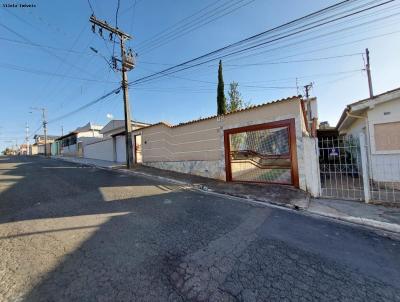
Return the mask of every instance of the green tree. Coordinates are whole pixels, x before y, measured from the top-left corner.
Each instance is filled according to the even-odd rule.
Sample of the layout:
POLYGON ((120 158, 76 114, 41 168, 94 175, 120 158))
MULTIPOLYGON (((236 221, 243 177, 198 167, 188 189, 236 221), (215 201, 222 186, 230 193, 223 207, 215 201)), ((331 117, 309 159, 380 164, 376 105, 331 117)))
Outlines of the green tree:
POLYGON ((222 69, 222 62, 220 59, 219 63, 218 74, 218 79, 217 98, 217 114, 219 115, 226 114, 227 111, 226 100, 224 92, 224 83, 222 69))
POLYGON ((231 112, 242 109, 247 108, 251 105, 250 104, 249 102, 244 102, 242 98, 241 94, 238 89, 239 84, 234 81, 230 83, 228 92, 229 100, 227 104, 227 112, 231 112))

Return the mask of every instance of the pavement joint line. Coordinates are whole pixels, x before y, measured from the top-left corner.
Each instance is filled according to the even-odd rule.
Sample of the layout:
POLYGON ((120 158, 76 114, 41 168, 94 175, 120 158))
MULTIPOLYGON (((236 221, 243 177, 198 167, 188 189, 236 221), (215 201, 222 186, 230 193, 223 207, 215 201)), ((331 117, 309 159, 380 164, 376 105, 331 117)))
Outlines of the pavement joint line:
POLYGON ((198 186, 185 182, 166 177, 153 175, 147 173, 127 170, 118 168, 114 168, 99 166, 95 164, 78 162, 67 158, 57 157, 52 157, 52 159, 57 159, 77 164, 87 165, 98 169, 120 173, 134 175, 138 175, 153 179, 157 179, 176 184, 184 185, 183 189, 190 190, 226 198, 264 207, 267 207, 279 209, 317 218, 322 218, 341 223, 355 227, 361 227, 361 228, 376 232, 386 232, 390 234, 384 234, 384 235, 394 240, 400 240, 400 228, 397 224, 384 223, 373 220, 373 223, 365 222, 363 218, 359 217, 349 216, 348 218, 311 211, 307 209, 303 209, 299 208, 294 205, 287 205, 265 201, 259 201, 254 199, 235 196, 230 194, 217 192, 203 189, 198 186), (394 226, 394 229, 399 229, 399 231, 385 227, 386 225, 394 226))

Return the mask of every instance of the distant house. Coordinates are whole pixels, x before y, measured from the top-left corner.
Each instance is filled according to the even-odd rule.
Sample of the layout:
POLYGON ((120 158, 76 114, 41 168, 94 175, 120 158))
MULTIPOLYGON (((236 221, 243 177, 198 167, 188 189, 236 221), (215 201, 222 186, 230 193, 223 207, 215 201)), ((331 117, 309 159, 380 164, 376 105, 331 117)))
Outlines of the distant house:
MULTIPOLYGON (((109 123, 104 126, 100 132, 101 133, 103 134, 103 137, 111 137, 116 135, 120 135, 125 133, 125 125, 124 120, 111 120, 109 123)), ((135 121, 131 121, 132 126, 132 130, 133 130, 149 126, 151 124, 135 121)))
POLYGON ((45 135, 35 135, 34 138, 35 142, 30 146, 30 155, 35 155, 39 154, 40 155, 44 155, 45 153, 45 141, 47 142, 47 153, 50 154, 51 146, 51 145, 58 137, 59 136, 51 135, 47 135, 47 140, 45 140, 45 135))
POLYGON ((28 155, 29 153, 28 145, 26 144, 22 144, 19 146, 18 153, 20 155, 28 155))
POLYGON ((365 135, 368 147, 369 165, 370 178, 374 181, 387 182, 400 182, 400 88, 398 88, 375 96, 371 98, 364 99, 348 105, 343 112, 337 126, 340 135, 348 137, 358 137, 361 132, 365 135))
POLYGON ((55 153, 58 155, 83 157, 83 147, 87 144, 97 140, 103 136, 100 132, 103 126, 93 124, 89 122, 85 126, 79 127, 73 131, 56 139, 56 148, 55 153))
MULTIPOLYGON (((126 163, 126 154, 125 131, 125 127, 124 120, 111 120, 108 124, 104 126, 100 132, 103 136, 102 138, 87 144, 84 149, 84 157, 87 158, 104 160, 117 162, 122 163, 126 163)), ((132 126, 132 130, 137 130, 148 126, 151 124, 135 121, 131 121, 132 126)))

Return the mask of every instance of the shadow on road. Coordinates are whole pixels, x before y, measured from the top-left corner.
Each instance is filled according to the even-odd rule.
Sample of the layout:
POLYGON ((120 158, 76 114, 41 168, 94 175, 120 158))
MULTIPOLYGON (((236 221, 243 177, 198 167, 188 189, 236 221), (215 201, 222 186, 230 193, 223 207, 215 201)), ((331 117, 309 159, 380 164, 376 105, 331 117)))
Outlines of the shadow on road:
POLYGON ((277 301, 286 298, 297 300, 352 299, 356 297, 362 300, 375 301, 395 300, 399 297, 400 263, 399 248, 390 241, 364 231, 284 211, 252 206, 224 198, 183 190, 177 186, 140 177, 135 177, 48 159, 26 158, 0 158, 0 189, 0 280, 7 280, 9 285, 0 284, 0 300, 43 301, 185 301, 189 300, 230 301, 277 301))

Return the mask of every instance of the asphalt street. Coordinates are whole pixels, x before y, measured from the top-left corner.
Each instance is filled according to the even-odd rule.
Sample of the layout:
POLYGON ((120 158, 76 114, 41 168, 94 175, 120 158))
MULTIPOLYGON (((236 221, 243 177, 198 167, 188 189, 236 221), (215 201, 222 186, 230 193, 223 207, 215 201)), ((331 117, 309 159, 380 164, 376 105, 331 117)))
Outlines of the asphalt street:
POLYGON ((38 157, 0 157, 0 301, 400 301, 400 242, 379 235, 368 230, 290 211, 250 204, 227 198, 189 190, 157 180, 134 176, 38 157))

